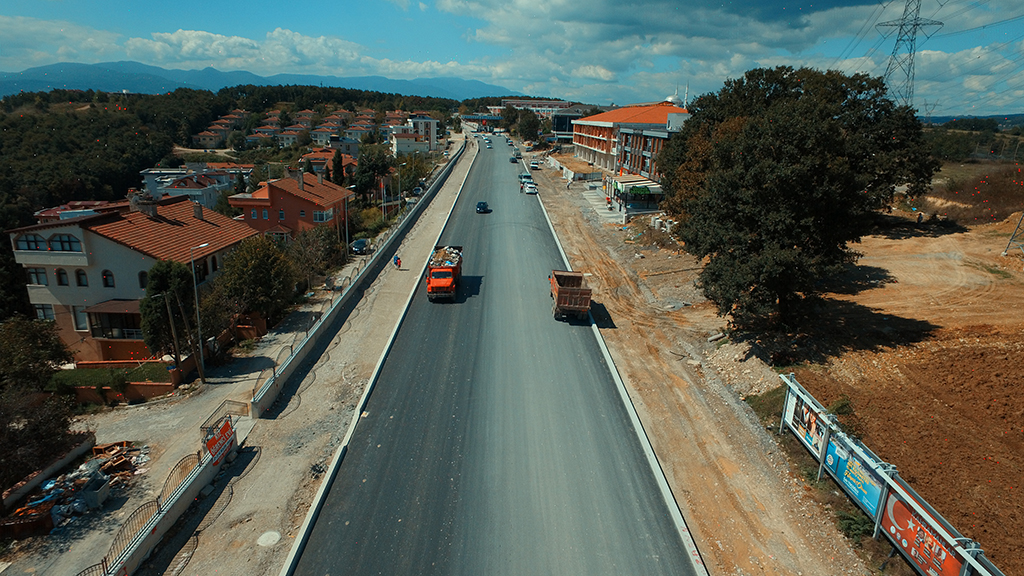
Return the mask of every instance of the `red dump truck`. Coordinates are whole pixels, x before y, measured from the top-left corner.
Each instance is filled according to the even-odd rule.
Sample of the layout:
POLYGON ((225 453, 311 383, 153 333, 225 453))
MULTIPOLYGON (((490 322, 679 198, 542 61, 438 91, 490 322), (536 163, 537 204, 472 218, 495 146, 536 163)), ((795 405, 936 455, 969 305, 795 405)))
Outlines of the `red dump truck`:
POLYGON ((588 314, 590 306, 592 290, 586 286, 584 275, 580 272, 553 270, 549 277, 553 302, 552 312, 554 317, 558 318, 573 314, 582 319, 588 314))
POLYGON ((435 246, 427 268, 426 284, 428 299, 432 301, 440 299, 455 299, 457 288, 461 278, 462 266, 462 246, 440 246, 435 246))

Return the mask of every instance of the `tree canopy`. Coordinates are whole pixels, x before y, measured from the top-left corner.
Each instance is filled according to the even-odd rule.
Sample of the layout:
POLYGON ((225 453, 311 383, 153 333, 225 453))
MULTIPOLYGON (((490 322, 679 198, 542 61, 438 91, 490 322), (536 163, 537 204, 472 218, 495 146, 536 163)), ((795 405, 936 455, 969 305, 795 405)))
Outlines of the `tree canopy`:
POLYGON ((278 245, 268 237, 260 235, 251 237, 241 242, 235 250, 225 258, 222 274, 217 281, 223 290, 224 296, 238 303, 241 311, 257 311, 270 322, 277 318, 290 301, 295 286, 296 274, 292 265, 278 245))
POLYGON ((173 350, 173 335, 165 298, 169 298, 171 313, 181 349, 176 351, 183 357, 189 354, 186 338, 189 334, 182 319, 182 311, 189 316, 190 327, 194 325, 195 313, 192 274, 186 264, 169 260, 161 260, 152 266, 147 275, 146 295, 140 302, 141 326, 146 344, 152 353, 156 354, 173 350))
POLYGON ((896 185, 907 184, 910 197, 925 191, 937 166, 922 138, 921 125, 910 108, 898 106, 887 96, 882 78, 783 67, 751 70, 740 79, 728 81, 720 92, 699 97, 689 108, 692 115, 659 158, 669 198, 664 207, 681 219, 680 236, 689 252, 708 261, 698 280, 706 296, 740 325, 770 318, 787 319, 800 297, 814 293, 823 279, 833 276, 858 257, 848 245, 870 231, 874 211, 891 204, 896 185))

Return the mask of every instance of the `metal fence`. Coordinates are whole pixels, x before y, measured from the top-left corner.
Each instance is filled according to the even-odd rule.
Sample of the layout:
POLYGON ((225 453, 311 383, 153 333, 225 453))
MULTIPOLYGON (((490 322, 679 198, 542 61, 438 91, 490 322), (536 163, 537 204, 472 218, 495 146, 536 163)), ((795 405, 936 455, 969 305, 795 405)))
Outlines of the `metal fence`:
POLYGON ((201 461, 200 453, 198 452, 184 456, 171 470, 162 488, 160 495, 157 500, 158 504, 163 504, 181 485, 184 481, 199 465, 201 461))
POLYGON ((154 500, 145 503, 135 510, 122 525, 115 537, 103 561, 108 564, 117 559, 132 543, 138 536, 140 532, 160 510, 160 504, 154 500))
POLYGON ((224 400, 213 412, 200 427, 201 437, 204 441, 215 433, 219 423, 224 416, 231 415, 245 416, 249 414, 249 405, 243 402, 231 400, 224 400))

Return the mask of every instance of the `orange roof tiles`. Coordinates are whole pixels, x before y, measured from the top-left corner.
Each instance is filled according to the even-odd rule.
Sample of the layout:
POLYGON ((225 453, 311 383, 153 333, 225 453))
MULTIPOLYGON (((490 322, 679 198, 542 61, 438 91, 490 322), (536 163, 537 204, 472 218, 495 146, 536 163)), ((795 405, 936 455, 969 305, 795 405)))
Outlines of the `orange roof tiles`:
POLYGON ((256 230, 243 223, 204 208, 202 219, 196 218, 192 202, 186 197, 173 197, 159 202, 157 217, 151 217, 142 212, 125 212, 97 222, 82 225, 88 230, 154 258, 188 263, 190 256, 189 248, 208 243, 207 247, 192 251, 195 257, 199 258, 225 249, 247 238, 259 234, 256 230))
POLYGON ((602 122, 624 124, 666 124, 668 114, 681 113, 687 113, 686 109, 678 107, 667 102, 644 106, 630 106, 616 109, 580 119, 578 122, 602 122))

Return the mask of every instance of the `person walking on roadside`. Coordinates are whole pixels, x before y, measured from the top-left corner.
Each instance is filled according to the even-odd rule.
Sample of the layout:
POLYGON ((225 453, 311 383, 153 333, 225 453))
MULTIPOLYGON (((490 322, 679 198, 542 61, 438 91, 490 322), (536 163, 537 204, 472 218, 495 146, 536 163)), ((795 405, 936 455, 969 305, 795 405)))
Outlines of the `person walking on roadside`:
POLYGON ((400 259, 398 255, 396 254, 393 259, 393 263, 396 268, 400 268, 400 259))

